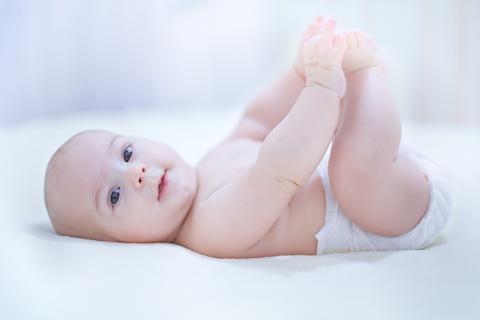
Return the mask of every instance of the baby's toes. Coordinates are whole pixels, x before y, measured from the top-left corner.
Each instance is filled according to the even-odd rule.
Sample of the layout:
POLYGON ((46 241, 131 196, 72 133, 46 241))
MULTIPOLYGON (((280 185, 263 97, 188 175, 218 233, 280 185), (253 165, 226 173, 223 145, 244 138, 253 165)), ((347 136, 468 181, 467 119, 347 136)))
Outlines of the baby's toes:
POLYGON ((350 74, 355 71, 361 69, 373 67, 379 64, 376 57, 375 46, 373 39, 371 37, 360 31, 354 31, 346 34, 347 44, 348 48, 344 56, 342 63, 342 67, 346 75, 350 74))

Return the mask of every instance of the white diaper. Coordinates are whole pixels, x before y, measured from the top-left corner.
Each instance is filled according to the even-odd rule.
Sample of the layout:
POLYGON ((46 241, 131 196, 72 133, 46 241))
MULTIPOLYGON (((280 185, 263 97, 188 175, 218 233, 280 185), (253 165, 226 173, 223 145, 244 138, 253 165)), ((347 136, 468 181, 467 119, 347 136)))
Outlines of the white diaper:
POLYGON ((328 175, 328 163, 330 148, 317 169, 323 181, 326 201, 325 224, 315 236, 318 241, 317 254, 337 252, 362 251, 380 251, 422 249, 431 245, 446 225, 449 219, 451 211, 451 180, 438 165, 432 162, 425 156, 413 151, 412 149, 401 146, 399 152, 411 157, 428 178, 430 197, 428 210, 420 222, 410 231, 400 236, 394 237, 383 237, 363 230, 351 222, 342 212, 334 198, 331 190, 328 175))

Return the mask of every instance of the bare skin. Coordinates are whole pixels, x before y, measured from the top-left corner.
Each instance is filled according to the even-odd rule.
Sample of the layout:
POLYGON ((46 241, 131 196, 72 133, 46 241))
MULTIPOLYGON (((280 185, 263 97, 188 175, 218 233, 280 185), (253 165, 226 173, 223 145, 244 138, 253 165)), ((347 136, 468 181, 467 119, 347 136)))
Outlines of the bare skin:
MULTIPOLYGON (((344 62, 343 66, 347 74, 347 89, 342 120, 336 132, 329 164, 329 173, 334 194, 346 216, 365 230, 385 236, 395 236, 407 232, 416 225, 427 210, 428 198, 428 185, 424 176, 416 166, 407 159, 396 156, 400 140, 400 120, 380 66, 367 55, 373 52, 373 43, 361 33, 347 33, 346 37, 348 44, 347 57, 357 50, 362 53, 344 62)), ((200 179, 208 182, 199 190, 198 201, 207 198, 212 191, 225 186, 227 181, 250 167, 255 161, 264 139, 278 124, 288 111, 287 103, 295 100, 295 96, 303 91, 303 79, 300 66, 277 82, 251 105, 243 120, 229 138, 208 154, 197 167, 200 179), (232 164, 232 154, 239 155, 232 164), (214 180, 205 179, 217 175, 214 180), (220 173, 217 168, 223 168, 220 173)), ((321 179, 315 170, 283 207, 269 229, 256 242, 237 254, 236 257, 256 257, 287 254, 316 254, 317 241, 314 236, 324 225, 325 213, 325 197, 321 179)), ((178 243, 201 251, 198 240, 187 231, 177 238, 178 243)), ((199 204, 185 225, 186 231, 195 223, 194 214, 203 214, 199 204)), ((253 214, 262 215, 249 204, 243 204, 245 210, 254 210, 253 214)), ((327 138, 333 133, 326 130, 324 134, 327 138)), ((322 146, 321 137, 318 146, 322 146)), ((317 116, 322 117, 322 111, 317 116)))
MULTIPOLYGON (((303 254, 315 256, 317 245, 315 235, 325 224, 325 194, 321 179, 316 170, 329 145, 333 141, 329 172, 333 193, 347 217, 367 231, 386 236, 400 235, 413 228, 426 212, 428 201, 428 187, 425 178, 414 164, 397 155, 400 138, 400 121, 374 54, 372 43, 361 33, 334 34, 335 23, 318 18, 307 30, 302 39, 299 56, 294 66, 254 99, 231 134, 203 157, 195 168, 190 168, 172 151, 166 148, 170 161, 162 160, 162 153, 144 153, 155 145, 138 140, 140 153, 129 162, 115 159, 122 151, 113 151, 106 157, 92 161, 104 163, 102 171, 84 171, 82 176, 113 176, 123 186, 126 197, 113 214, 97 215, 93 220, 84 216, 76 222, 79 236, 103 240, 134 242, 166 241, 175 243, 206 255, 223 258, 240 258, 303 254), (171 169, 173 186, 180 182, 185 193, 180 197, 172 192, 158 205, 158 177, 151 172, 163 172, 171 169), (89 230, 96 230, 95 234, 82 235, 80 225, 90 220, 89 230), (133 199, 144 206, 145 219, 140 219, 133 199), (160 213, 154 218, 149 214, 150 206, 160 213), (182 208, 182 215, 175 214, 175 208, 182 208), (157 231, 154 224, 161 224, 163 231, 157 231), (130 229, 131 221, 135 221, 136 227, 130 229)), ((78 208, 88 201, 72 190, 71 197, 59 196, 57 207, 78 208)), ((82 142, 103 151, 111 137, 103 133, 82 142)), ((97 187, 86 179, 83 194, 90 194, 97 187)), ((73 157, 71 168, 77 168, 91 157, 77 163, 79 156, 73 157)), ((54 212, 56 202, 52 200, 50 211, 54 212)), ((73 233, 66 226, 64 234, 73 233)), ((83 207, 82 212, 91 210, 83 207)))

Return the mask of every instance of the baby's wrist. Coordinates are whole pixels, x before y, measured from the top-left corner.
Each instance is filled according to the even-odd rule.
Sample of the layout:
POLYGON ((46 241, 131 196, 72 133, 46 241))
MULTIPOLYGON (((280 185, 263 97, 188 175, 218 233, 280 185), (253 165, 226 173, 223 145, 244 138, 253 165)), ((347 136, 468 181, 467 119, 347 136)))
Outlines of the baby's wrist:
POLYGON ((298 78, 304 82, 305 84, 306 82, 306 78, 304 74, 298 69, 298 66, 294 65, 292 67, 293 72, 296 76, 298 78))
POLYGON ((345 95, 346 87, 345 76, 341 70, 340 66, 333 71, 328 69, 316 66, 312 68, 306 67, 306 87, 323 87, 335 91, 341 99, 345 95))

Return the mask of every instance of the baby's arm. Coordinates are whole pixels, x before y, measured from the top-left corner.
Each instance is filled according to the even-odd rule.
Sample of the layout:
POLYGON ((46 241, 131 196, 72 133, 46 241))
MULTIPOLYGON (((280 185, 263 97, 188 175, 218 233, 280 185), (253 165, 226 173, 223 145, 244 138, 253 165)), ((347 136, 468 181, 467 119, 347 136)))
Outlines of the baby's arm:
POLYGON ((306 60, 307 64, 307 87, 303 90, 289 114, 272 130, 263 143, 255 163, 243 173, 234 178, 198 205, 202 213, 200 221, 195 221, 200 231, 198 247, 193 249, 208 255, 223 257, 235 257, 243 254, 267 233, 303 183, 308 179, 322 158, 331 140, 338 120, 339 110, 339 100, 344 92, 345 82, 340 64, 346 45, 343 38, 343 47, 333 42, 333 24, 329 32, 322 36, 312 38, 306 45, 309 49, 306 60))
POLYGON ((290 113, 272 130, 263 143, 259 153, 257 162, 264 163, 273 171, 275 176, 300 186, 309 178, 323 157, 332 139, 338 120, 340 99, 345 91, 345 80, 341 67, 342 58, 346 48, 346 40, 342 37, 333 35, 334 23, 327 24, 327 30, 322 36, 318 35, 310 39, 305 45, 305 68, 307 86, 302 92, 290 113))
POLYGON ((285 72, 266 88, 261 91, 248 106, 238 124, 231 135, 231 138, 248 137, 262 142, 270 132, 288 113, 294 104, 305 85, 305 81, 291 68, 285 72))
POLYGON ((305 81, 304 64, 302 54, 302 48, 307 41, 322 30, 322 23, 323 19, 319 17, 310 25, 304 33, 300 42, 300 48, 293 67, 283 73, 268 86, 257 95, 247 107, 238 125, 230 137, 237 138, 246 136, 262 142, 270 132, 289 112, 305 86, 305 81))

